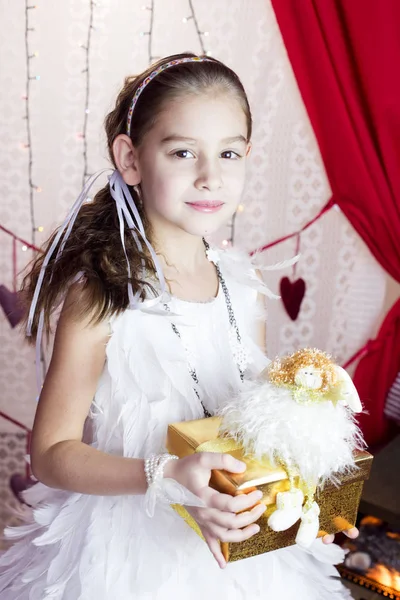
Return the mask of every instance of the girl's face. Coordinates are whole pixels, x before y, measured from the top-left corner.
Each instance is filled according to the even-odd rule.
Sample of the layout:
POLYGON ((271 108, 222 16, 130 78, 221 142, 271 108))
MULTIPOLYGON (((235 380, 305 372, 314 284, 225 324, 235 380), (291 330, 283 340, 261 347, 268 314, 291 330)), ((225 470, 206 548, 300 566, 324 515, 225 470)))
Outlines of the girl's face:
POLYGON ((245 114, 238 101, 230 96, 222 94, 214 96, 191 96, 173 100, 159 116, 154 126, 146 135, 138 151, 138 162, 143 205, 154 232, 180 229, 192 235, 200 236, 213 233, 229 220, 237 208, 245 182, 246 157, 250 147, 247 141, 247 127, 245 114))

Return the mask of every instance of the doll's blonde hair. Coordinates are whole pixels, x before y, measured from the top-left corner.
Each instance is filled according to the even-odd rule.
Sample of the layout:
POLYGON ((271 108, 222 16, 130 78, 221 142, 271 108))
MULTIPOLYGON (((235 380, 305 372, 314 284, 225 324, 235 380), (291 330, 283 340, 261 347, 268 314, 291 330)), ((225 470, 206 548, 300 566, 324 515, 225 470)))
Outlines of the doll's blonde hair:
POLYGON ((317 368, 321 372, 322 384, 320 390, 325 393, 336 383, 337 377, 334 363, 329 355, 317 349, 310 348, 306 348, 297 351, 289 356, 275 359, 270 365, 268 369, 268 375, 271 382, 276 385, 285 386, 296 386, 295 379, 297 371, 308 366, 317 368))

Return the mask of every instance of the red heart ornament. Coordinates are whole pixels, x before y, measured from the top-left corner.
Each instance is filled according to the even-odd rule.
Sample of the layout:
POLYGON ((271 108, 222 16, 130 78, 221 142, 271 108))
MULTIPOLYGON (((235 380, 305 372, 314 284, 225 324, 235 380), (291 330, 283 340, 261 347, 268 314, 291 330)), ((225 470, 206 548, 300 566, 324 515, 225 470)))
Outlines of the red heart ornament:
POLYGON ((20 304, 20 298, 18 292, 12 292, 5 287, 4 285, 0 285, 0 304, 12 328, 14 328, 20 322, 24 315, 24 308, 20 304))
POLYGON ((293 321, 297 319, 304 296, 306 288, 306 283, 301 277, 292 283, 288 277, 283 277, 280 283, 280 287, 281 299, 288 314, 293 321))

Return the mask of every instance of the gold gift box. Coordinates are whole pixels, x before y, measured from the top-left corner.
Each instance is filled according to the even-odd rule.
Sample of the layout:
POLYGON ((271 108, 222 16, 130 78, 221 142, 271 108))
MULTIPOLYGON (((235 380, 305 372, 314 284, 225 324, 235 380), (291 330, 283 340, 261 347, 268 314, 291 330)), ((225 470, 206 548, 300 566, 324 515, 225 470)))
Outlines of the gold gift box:
MULTIPOLYGON (((232 450, 232 439, 218 437, 221 420, 217 417, 184 422, 168 425, 167 448, 170 453, 182 457, 201 451, 228 452, 236 458, 245 462, 248 468, 241 474, 232 474, 225 471, 213 471, 210 483, 211 487, 223 493, 234 495, 249 493, 257 489, 263 492, 263 502, 268 508, 258 521, 260 532, 248 540, 237 543, 221 543, 222 551, 226 560, 232 562, 288 546, 294 544, 299 522, 286 531, 275 532, 269 528, 267 521, 270 515, 275 509, 276 492, 289 490, 289 481, 284 470, 273 467, 265 462, 261 463, 243 455, 243 451, 239 449, 232 450)), ((353 473, 339 477, 340 488, 328 483, 319 494, 317 500, 320 507, 320 527, 319 536, 337 533, 355 525, 364 480, 368 479, 373 457, 366 451, 356 453, 355 460, 358 469, 353 473)), ((202 538, 201 532, 195 521, 183 507, 176 505, 173 507, 202 538)))

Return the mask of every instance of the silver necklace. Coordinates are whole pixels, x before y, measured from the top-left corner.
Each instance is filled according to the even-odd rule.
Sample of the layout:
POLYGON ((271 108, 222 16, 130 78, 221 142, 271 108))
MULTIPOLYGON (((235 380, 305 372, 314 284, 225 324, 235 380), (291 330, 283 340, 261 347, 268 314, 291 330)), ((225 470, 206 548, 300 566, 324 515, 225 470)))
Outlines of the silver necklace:
MULTIPOLYGON (((223 291, 229 319, 230 329, 236 339, 236 348, 233 352, 236 362, 241 382, 244 382, 244 371, 249 358, 243 350, 241 337, 234 313, 230 296, 229 291, 218 264, 214 263, 216 269, 219 282, 223 291)), ((188 369, 194 383, 193 389, 195 394, 202 406, 205 417, 211 417, 212 415, 205 406, 201 398, 198 390, 199 384, 197 373, 193 366, 188 360, 188 369)), ((171 322, 171 327, 175 335, 182 340, 181 335, 176 325, 171 322)), ((203 237, 203 242, 207 253, 211 247, 203 237)), ((167 312, 170 312, 170 307, 164 302, 164 307, 167 312)))

